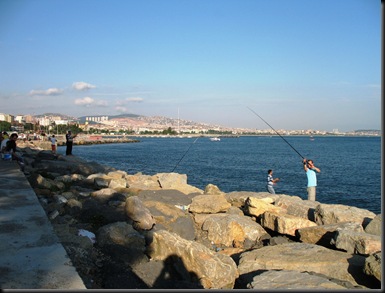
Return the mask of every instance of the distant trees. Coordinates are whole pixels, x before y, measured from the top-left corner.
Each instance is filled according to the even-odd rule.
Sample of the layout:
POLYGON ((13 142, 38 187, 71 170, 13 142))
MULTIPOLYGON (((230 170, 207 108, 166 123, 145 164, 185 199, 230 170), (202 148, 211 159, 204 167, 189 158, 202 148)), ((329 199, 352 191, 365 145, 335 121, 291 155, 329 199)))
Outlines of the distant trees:
POLYGON ((211 135, 230 135, 233 133, 230 131, 224 131, 212 130, 208 130, 207 133, 211 135))
POLYGON ((11 129, 11 123, 4 121, 0 121, 0 130, 3 131, 10 131, 11 129))
POLYGON ((162 131, 162 134, 165 135, 175 135, 178 133, 170 127, 166 128, 168 129, 162 131))
POLYGON ((156 130, 154 131, 144 130, 146 131, 140 131, 140 134, 145 135, 177 135, 177 131, 173 130, 171 127, 167 127, 169 128, 165 129, 162 131, 161 132, 156 130))

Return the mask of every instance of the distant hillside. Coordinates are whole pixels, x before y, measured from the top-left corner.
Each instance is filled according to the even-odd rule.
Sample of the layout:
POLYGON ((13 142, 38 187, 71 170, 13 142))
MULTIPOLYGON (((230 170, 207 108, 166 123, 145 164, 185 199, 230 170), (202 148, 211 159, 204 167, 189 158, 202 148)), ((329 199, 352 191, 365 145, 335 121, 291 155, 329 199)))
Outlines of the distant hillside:
POLYGON ((127 113, 126 114, 112 115, 89 115, 76 118, 78 119, 80 123, 84 123, 85 122, 87 117, 103 117, 108 116, 109 121, 110 120, 112 119, 123 118, 136 118, 143 117, 145 116, 135 114, 131 114, 127 113))
POLYGON ((59 113, 42 113, 44 114, 34 115, 34 117, 39 118, 43 118, 47 116, 47 117, 52 116, 58 116, 62 118, 64 120, 75 120, 78 118, 71 116, 59 113))
POLYGON ((109 116, 109 119, 122 118, 134 118, 143 117, 145 116, 134 114, 121 114, 119 115, 113 115, 109 116))

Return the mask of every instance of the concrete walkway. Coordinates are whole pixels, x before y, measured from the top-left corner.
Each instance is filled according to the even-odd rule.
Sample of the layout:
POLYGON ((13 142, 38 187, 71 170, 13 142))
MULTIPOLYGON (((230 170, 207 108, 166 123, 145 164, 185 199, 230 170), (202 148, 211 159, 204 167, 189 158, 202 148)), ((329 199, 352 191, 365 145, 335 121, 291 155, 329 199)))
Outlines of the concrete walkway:
POLYGON ((49 220, 37 197, 24 174, 20 170, 16 162, 0 160, 0 289, 32 289, 86 289, 84 284, 55 233, 49 220))

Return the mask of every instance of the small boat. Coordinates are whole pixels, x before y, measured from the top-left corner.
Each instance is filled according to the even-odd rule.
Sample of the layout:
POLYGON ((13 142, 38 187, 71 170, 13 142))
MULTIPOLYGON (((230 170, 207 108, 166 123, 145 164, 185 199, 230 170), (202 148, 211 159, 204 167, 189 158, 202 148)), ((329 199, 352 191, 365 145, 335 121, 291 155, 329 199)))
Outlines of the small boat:
POLYGON ((312 136, 310 136, 310 140, 313 141, 314 141, 314 137, 312 136))
POLYGON ((213 141, 220 141, 220 138, 218 137, 211 137, 210 140, 213 141))

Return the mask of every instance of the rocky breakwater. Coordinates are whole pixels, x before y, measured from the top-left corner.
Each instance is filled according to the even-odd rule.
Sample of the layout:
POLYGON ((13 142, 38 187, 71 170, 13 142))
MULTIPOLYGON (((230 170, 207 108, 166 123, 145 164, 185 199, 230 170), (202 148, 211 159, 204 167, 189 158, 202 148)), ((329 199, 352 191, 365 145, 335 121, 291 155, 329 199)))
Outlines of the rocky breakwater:
POLYGON ((202 190, 188 184, 186 174, 160 173, 153 175, 131 174, 95 163, 88 163, 75 156, 54 156, 48 151, 23 148, 27 177, 76 268, 88 288, 117 289, 329 289, 370 289, 381 288, 381 214, 377 215, 367 210, 337 204, 333 205, 303 200, 299 197, 280 194, 273 195, 265 192, 222 192, 217 186, 210 184, 202 190))
MULTIPOLYGON (((117 143, 135 143, 140 141, 138 140, 126 137, 114 137, 104 138, 101 136, 83 135, 79 135, 74 139, 73 144, 76 145, 104 144, 117 143)), ((30 148, 37 149, 35 148, 46 150, 51 150, 51 143, 48 139, 48 137, 43 137, 43 139, 35 140, 18 140, 17 145, 21 148, 30 148)), ((57 146, 66 146, 65 136, 60 134, 57 138, 57 146)))

